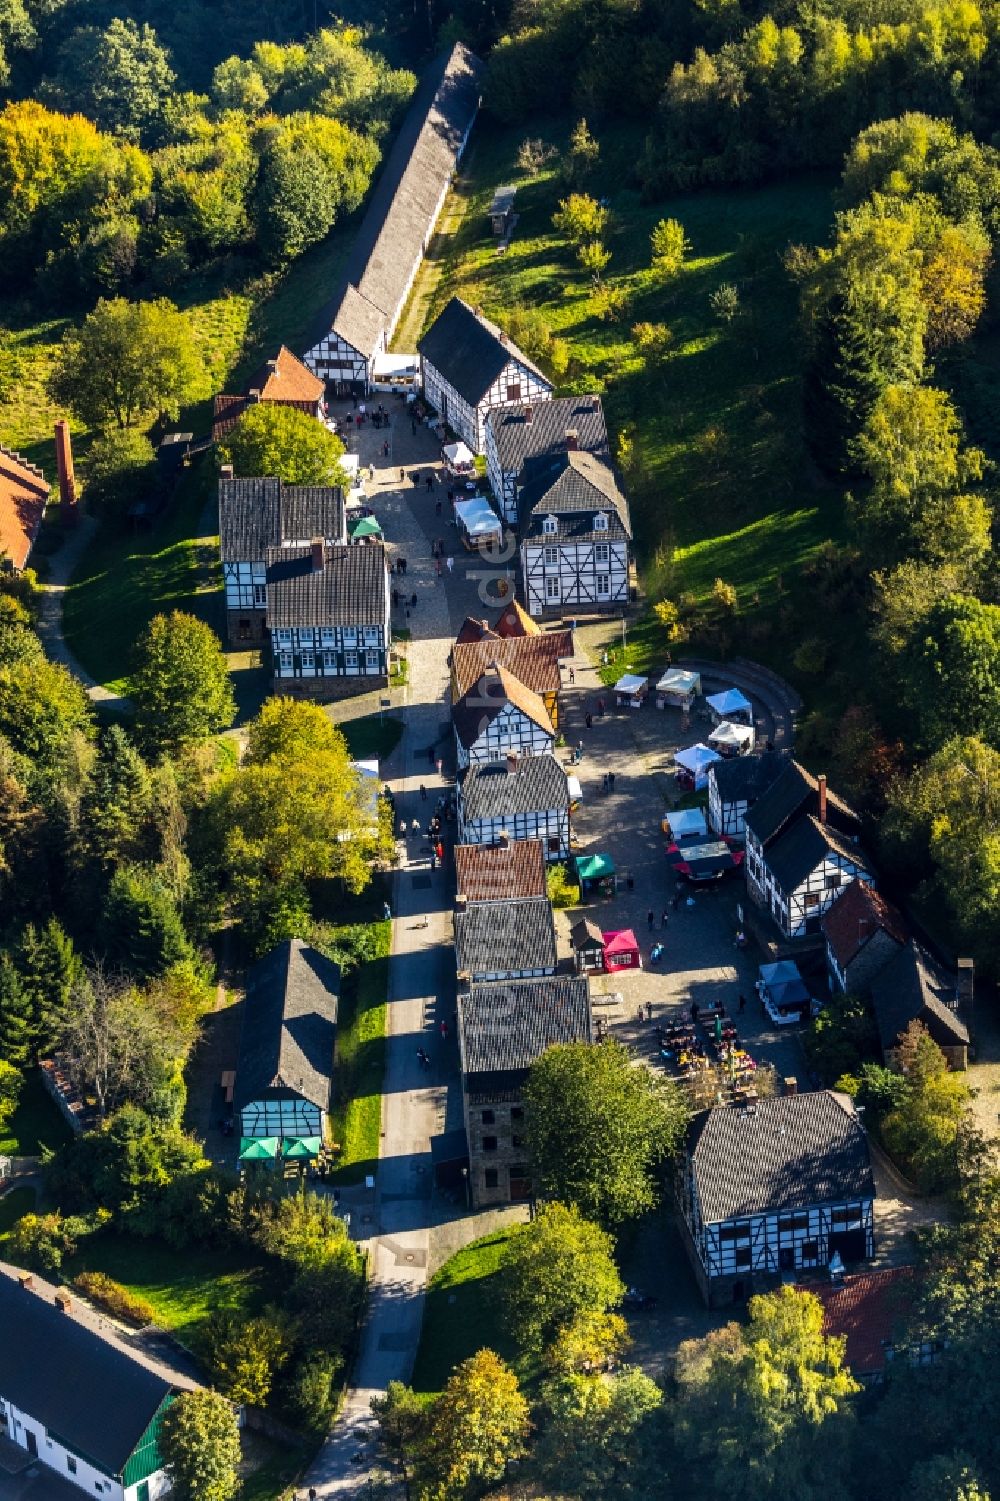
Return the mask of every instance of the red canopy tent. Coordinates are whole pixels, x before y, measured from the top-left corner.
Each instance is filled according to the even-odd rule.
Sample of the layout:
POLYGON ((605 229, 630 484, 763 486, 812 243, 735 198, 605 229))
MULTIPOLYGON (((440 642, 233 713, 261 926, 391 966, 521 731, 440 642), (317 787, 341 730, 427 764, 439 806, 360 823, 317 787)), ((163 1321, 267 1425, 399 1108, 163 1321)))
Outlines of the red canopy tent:
POLYGON ((642 965, 640 949, 633 930, 627 929, 602 933, 604 948, 604 963, 606 971, 625 969, 641 969, 642 965))

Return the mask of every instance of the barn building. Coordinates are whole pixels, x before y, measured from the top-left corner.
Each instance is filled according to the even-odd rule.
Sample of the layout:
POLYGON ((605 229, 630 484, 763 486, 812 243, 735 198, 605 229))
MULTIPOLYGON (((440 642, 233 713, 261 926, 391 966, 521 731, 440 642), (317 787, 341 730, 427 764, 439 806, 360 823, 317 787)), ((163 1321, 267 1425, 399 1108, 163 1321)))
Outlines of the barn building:
POLYGON ((261 403, 295 409, 320 420, 324 413, 324 383, 285 346, 281 346, 275 358, 268 361, 250 377, 245 394, 239 395, 220 394, 214 398, 212 437, 217 442, 233 429, 248 407, 261 403))
POLYGON ((20 454, 0 445, 0 568, 5 562, 17 572, 27 568, 29 556, 41 526, 49 496, 49 487, 40 468, 23 458, 20 454))

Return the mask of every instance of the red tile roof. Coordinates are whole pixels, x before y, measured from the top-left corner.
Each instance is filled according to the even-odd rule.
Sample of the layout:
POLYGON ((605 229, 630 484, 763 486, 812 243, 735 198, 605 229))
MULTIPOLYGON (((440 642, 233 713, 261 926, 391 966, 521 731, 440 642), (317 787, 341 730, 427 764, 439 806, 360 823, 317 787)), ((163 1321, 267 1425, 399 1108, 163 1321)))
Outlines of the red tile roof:
POLYGON ((456 638, 456 644, 464 644, 482 641, 488 639, 498 639, 498 633, 492 630, 486 621, 467 615, 456 638))
POLYGON ((23 570, 40 527, 49 495, 49 487, 41 470, 14 452, 0 445, 0 554, 6 555, 16 570, 23 570))
POLYGON ((561 685, 560 660, 573 657, 572 632, 560 630, 542 633, 536 636, 509 637, 502 639, 490 637, 469 642, 456 642, 452 655, 455 680, 455 699, 460 698, 476 683, 483 673, 494 667, 503 667, 537 694, 558 693, 561 685))
POLYGON ((900 913, 866 882, 858 879, 853 882, 822 919, 821 929, 829 944, 833 956, 843 970, 849 965, 876 931, 883 930, 899 945, 905 944, 907 937, 905 923, 900 913))
POLYGON ((541 843, 535 840, 514 840, 507 843, 487 846, 475 845, 459 845, 455 847, 456 891, 470 902, 482 902, 523 899, 546 896, 545 861, 541 843))
POLYGON ((541 628, 527 613, 517 601, 513 600, 501 613, 496 622, 494 628, 496 634, 505 638, 541 635, 541 628))
POLYGON ((801 1290, 810 1292, 818 1298, 824 1309, 824 1335, 846 1337, 846 1363, 857 1378, 879 1374, 886 1368, 886 1348, 893 1344, 915 1299, 914 1269, 908 1265, 880 1269, 847 1276, 838 1284, 827 1283, 803 1286, 801 1290))
MULTIPOLYGON (((272 403, 292 405, 304 410, 313 409, 325 393, 324 383, 285 346, 281 346, 276 358, 268 361, 254 373, 247 385, 247 393, 254 392, 259 393, 259 400, 272 403)), ((249 395, 220 394, 214 398, 213 423, 212 433, 213 441, 218 441, 230 431, 250 404, 249 395)))

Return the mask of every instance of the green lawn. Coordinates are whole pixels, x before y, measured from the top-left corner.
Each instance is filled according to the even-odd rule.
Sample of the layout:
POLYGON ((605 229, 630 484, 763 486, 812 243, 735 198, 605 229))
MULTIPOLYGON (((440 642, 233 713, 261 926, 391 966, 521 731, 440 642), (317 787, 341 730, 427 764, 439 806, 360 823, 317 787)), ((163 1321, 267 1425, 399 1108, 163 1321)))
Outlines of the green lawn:
POLYGON ((503 1230, 477 1240, 454 1255, 432 1277, 428 1287, 421 1337, 414 1368, 412 1386, 419 1393, 436 1393, 443 1388, 455 1365, 484 1348, 491 1348, 508 1361, 514 1361, 517 1350, 496 1297, 496 1276, 505 1248, 513 1231, 503 1230))
POLYGON ((396 717, 372 715, 338 724, 347 741, 351 756, 357 760, 372 759, 376 758, 381 762, 389 757, 398 743, 403 733, 403 722, 396 717))
POLYGON ((55 1104, 44 1088, 39 1070, 33 1069, 26 1074, 18 1105, 9 1127, 0 1132, 0 1155, 21 1156, 39 1156, 43 1148, 54 1152, 70 1138, 70 1130, 55 1104))
POLYGON ((0 1199, 0 1235, 5 1235, 25 1215, 34 1210, 36 1201, 36 1191, 31 1185, 12 1189, 0 1199))
POLYGON ((83 557, 65 598, 63 624, 68 646, 87 671, 113 691, 122 691, 136 641, 156 612, 180 609, 197 614, 218 628, 221 609, 219 554, 214 522, 207 531, 209 510, 216 479, 211 455, 197 458, 184 476, 168 508, 151 528, 139 531, 110 525, 102 528, 83 557))
POLYGON ((269 1298, 266 1271, 260 1261, 241 1251, 192 1248, 176 1251, 164 1243, 116 1234, 97 1234, 83 1242, 77 1254, 63 1264, 63 1276, 68 1282, 81 1271, 101 1271, 148 1301, 155 1310, 157 1322, 170 1331, 197 1355, 200 1350, 202 1325, 216 1311, 233 1310, 249 1316, 256 1312, 269 1298))
POLYGON ((385 1068, 388 974, 391 927, 387 921, 371 924, 375 934, 374 956, 346 975, 339 1008, 334 1080, 335 1096, 332 1118, 333 1138, 341 1147, 335 1179, 340 1184, 358 1183, 375 1170, 379 1153, 382 1090, 385 1068))

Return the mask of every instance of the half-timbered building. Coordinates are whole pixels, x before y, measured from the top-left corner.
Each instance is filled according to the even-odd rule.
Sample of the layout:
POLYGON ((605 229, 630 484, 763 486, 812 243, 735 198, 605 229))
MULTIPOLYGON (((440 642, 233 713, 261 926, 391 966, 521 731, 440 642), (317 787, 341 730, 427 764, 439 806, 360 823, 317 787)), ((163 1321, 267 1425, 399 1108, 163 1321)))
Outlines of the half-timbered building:
POLYGON ((588 982, 583 976, 560 975, 466 986, 458 996, 458 1029, 465 1127, 468 1145, 470 1198, 474 1208, 528 1198, 531 1190, 524 1122, 524 1091, 530 1067, 550 1046, 594 1041, 588 982))
POLYGON ((826 776, 813 777, 795 761, 788 761, 776 780, 745 816, 746 874, 748 895, 760 906, 766 909, 784 938, 795 939, 818 933, 821 917, 856 878, 872 881, 871 870, 858 842, 860 822, 850 808, 827 789, 826 776))
POLYGON ((350 254, 341 283, 329 305, 318 318, 315 334, 303 358, 309 367, 340 394, 365 392, 375 377, 375 360, 386 351, 433 233, 456 168, 462 156, 478 110, 483 64, 461 43, 457 43, 428 70, 418 88, 376 182, 350 254))
POLYGON ((376 540, 353 546, 326 546, 318 541, 309 547, 271 548, 266 555, 267 623, 271 640, 274 691, 294 695, 324 697, 367 691, 387 684, 389 667, 391 590, 384 544, 376 540))
POLYGON ((469 766, 458 784, 458 833, 460 842, 470 844, 494 844, 503 838, 540 840, 548 861, 565 860, 570 851, 570 797, 566 773, 553 754, 522 757, 509 756, 503 762, 469 766))
POLYGON ((694 1118, 676 1184, 688 1251, 704 1298, 711 1307, 742 1301, 805 1269, 827 1267, 836 1252, 846 1266, 873 1256, 875 1188, 867 1139, 850 1098, 827 1090, 708 1109, 694 1118))
POLYGON ((249 380, 245 394, 239 395, 224 394, 215 396, 212 433, 213 440, 217 442, 232 430, 248 407, 261 403, 293 408, 321 420, 324 414, 325 384, 285 346, 281 346, 276 357, 267 361, 249 380))
POLYGON ((566 450, 568 439, 574 438, 579 449, 607 460, 609 455, 607 430, 601 401, 597 395, 552 398, 539 404, 525 403, 497 408, 488 414, 485 427, 487 474, 491 488, 504 520, 515 527, 519 519, 517 492, 522 470, 530 460, 546 457, 553 458, 566 450))
POLYGON ((941 1050, 952 1069, 963 1070, 967 1067, 970 1039, 968 1027, 962 1016, 959 991, 955 976, 947 973, 922 945, 910 939, 871 980, 870 991, 884 1059, 889 1066, 897 1066, 897 1054, 903 1036, 912 1022, 920 1023, 941 1050))
POLYGON ((468 902, 462 897, 457 898, 454 916, 454 937, 458 975, 473 982, 536 977, 554 974, 557 964, 556 940, 552 907, 546 895, 495 902, 468 902))
POLYGON ((537 366, 499 327, 460 298, 452 298, 418 344, 422 365, 422 381, 425 398, 447 424, 477 455, 485 452, 487 415, 493 410, 523 403, 537 404, 551 398, 552 386, 537 366))
MULTIPOLYGON (((450 665, 452 702, 456 703, 489 671, 503 669, 543 700, 555 730, 559 728, 559 695, 561 688, 561 663, 571 661, 574 651, 572 631, 562 629, 503 636, 495 629, 470 617, 466 620, 452 649, 450 665)), ((504 613, 509 622, 515 618, 509 608, 504 613)))
POLYGON ((901 914, 877 892, 869 882, 857 880, 849 885, 843 895, 824 916, 821 922, 821 930, 825 941, 828 975, 832 991, 859 996, 868 994, 874 979, 907 944, 907 927, 901 914))
POLYGON ((740 840, 744 838, 744 826, 747 813, 778 777, 786 764, 786 756, 774 751, 759 754, 720 760, 712 763, 707 772, 708 792, 707 823, 717 836, 740 840))
POLYGON ((543 700, 502 667, 495 667, 487 671, 453 706, 453 723, 456 741, 457 763, 460 771, 470 765, 503 760, 508 754, 523 755, 544 754, 553 751, 555 734, 550 716, 543 700))
POLYGON ((225 591, 228 633, 232 645, 265 641, 267 604, 266 573, 268 550, 306 547, 319 538, 329 547, 346 541, 344 498, 338 487, 291 486, 276 478, 233 478, 232 466, 224 466, 218 486, 220 547, 225 591))
MULTIPOLYGON (((529 460, 522 470, 523 485, 519 493, 521 594, 532 618, 567 611, 586 614, 623 609, 629 601, 631 526, 628 505, 608 462, 571 445, 558 454, 529 460)), ((576 445, 575 435, 569 435, 569 444, 576 445)))

